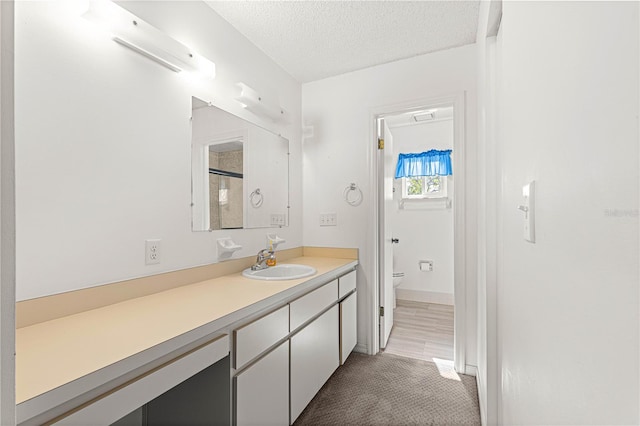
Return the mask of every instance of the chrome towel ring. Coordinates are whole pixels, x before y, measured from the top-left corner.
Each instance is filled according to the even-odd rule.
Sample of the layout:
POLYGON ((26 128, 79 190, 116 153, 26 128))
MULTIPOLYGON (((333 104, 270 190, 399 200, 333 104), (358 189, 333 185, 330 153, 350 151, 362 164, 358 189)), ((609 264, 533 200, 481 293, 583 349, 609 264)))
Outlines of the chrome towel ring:
POLYGON ((356 206, 360 205, 363 200, 363 194, 361 190, 355 183, 351 183, 350 185, 346 187, 343 193, 344 198, 347 203, 352 206, 356 206))
POLYGON ((259 188, 258 188, 252 192, 249 196, 249 200, 251 205, 255 208, 259 208, 263 203, 264 198, 259 188))

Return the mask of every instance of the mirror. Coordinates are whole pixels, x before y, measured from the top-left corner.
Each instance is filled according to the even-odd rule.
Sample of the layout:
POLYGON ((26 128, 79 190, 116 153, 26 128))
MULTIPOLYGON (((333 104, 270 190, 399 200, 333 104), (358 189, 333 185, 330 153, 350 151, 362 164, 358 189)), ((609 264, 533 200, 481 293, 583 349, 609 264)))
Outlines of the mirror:
POLYGON ((192 230, 197 231, 288 226, 288 170, 289 144, 288 140, 197 98, 192 97, 192 230))

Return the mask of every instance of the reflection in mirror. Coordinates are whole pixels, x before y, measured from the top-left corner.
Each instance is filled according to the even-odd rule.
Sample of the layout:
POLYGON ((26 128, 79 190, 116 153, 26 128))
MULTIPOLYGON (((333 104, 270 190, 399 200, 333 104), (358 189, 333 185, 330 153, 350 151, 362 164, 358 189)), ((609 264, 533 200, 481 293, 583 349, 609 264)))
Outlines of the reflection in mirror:
POLYGON ((192 98, 192 223, 194 231, 287 226, 288 221, 288 141, 281 137, 196 98, 192 98))
POLYGON ((243 146, 240 141, 209 145, 209 184, 210 206, 210 230, 243 228, 243 146))

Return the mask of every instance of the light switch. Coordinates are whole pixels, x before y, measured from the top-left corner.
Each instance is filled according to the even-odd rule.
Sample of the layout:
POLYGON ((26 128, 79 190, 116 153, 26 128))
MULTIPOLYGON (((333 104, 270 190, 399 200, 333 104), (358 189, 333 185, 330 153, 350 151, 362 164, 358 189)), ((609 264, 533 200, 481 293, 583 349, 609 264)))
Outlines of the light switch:
POLYGON ((524 215, 524 224, 523 228, 524 232, 524 239, 532 243, 535 243, 535 181, 531 181, 531 182, 523 186, 523 204, 518 206, 518 209, 522 211, 524 215))

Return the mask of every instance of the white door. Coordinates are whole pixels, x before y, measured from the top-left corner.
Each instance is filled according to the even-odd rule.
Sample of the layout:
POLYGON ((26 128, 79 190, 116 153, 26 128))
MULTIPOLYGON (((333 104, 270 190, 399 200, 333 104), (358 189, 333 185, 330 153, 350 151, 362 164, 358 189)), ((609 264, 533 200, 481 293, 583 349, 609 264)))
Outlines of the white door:
POLYGON ((379 150, 378 172, 379 180, 378 188, 381 199, 379 217, 379 231, 380 239, 379 243, 380 287, 379 291, 381 312, 380 321, 380 348, 385 348, 393 325, 393 258, 391 213, 393 206, 393 184, 395 168, 393 153, 393 138, 385 122, 381 120, 379 127, 381 131, 381 137, 384 142, 384 149, 379 150))

